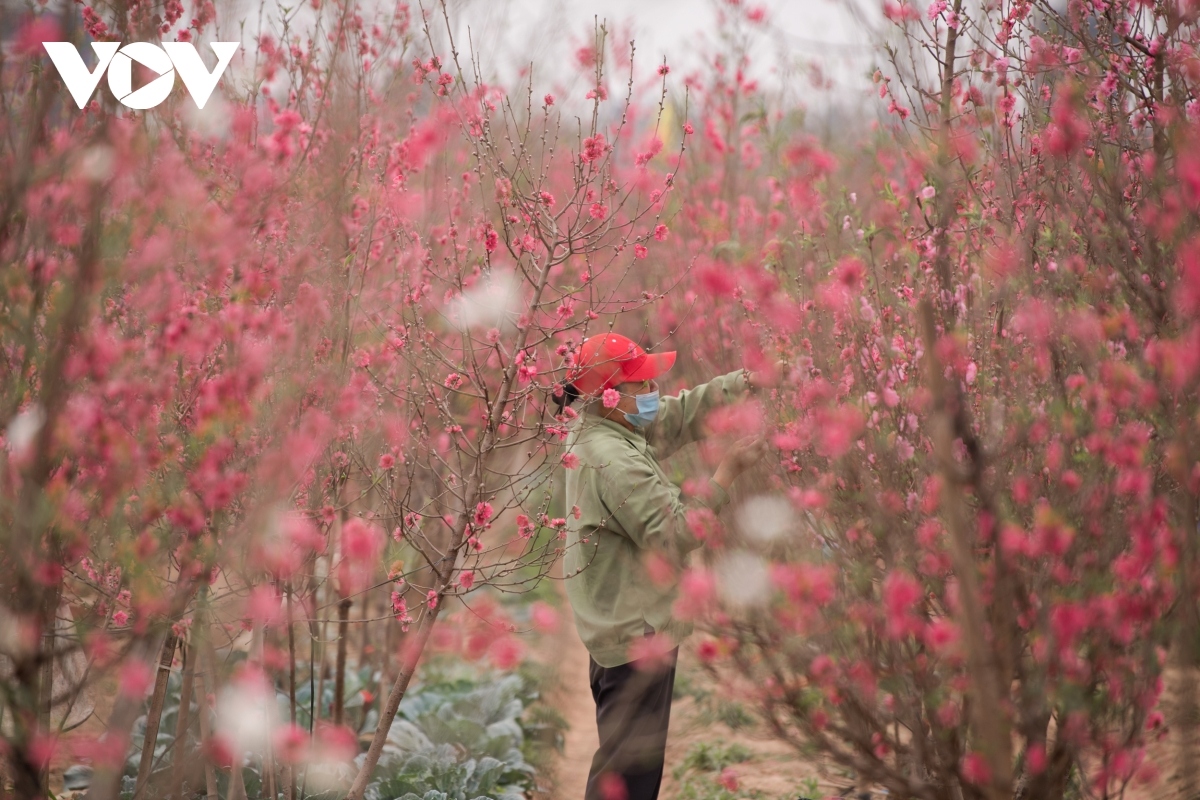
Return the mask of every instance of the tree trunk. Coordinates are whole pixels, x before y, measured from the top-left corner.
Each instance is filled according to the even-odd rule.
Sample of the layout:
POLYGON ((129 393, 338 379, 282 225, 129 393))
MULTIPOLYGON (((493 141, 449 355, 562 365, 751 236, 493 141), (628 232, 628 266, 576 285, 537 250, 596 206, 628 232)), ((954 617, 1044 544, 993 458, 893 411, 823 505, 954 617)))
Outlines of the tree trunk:
MULTIPOLYGON (((123 763, 115 764, 101 763, 97 767, 84 800, 116 800, 120 795, 121 774, 123 763)), ((121 695, 116 699, 107 724, 110 735, 128 737, 134 723, 140 714, 143 699, 121 695)), ((153 662, 155 654, 160 654, 168 640, 173 638, 169 631, 163 638, 156 637, 154 642, 144 639, 139 641, 126 661, 153 662)))
POLYGON ((1200 795, 1200 736, 1200 699, 1196 688, 1197 670, 1200 665, 1200 620, 1194 588, 1195 545, 1185 541, 1181 560, 1179 618, 1176 623, 1171 649, 1171 662, 1175 668, 1173 676, 1168 673, 1170 681, 1168 696, 1173 696, 1169 708, 1171 737, 1175 742, 1175 755, 1179 778, 1179 792, 1183 800, 1196 800, 1200 795))
POLYGON ((348 638, 348 624, 349 612, 353 602, 350 598, 343 598, 338 605, 338 634, 337 655, 335 671, 335 684, 333 704, 333 720, 335 725, 342 725, 344 720, 344 702, 345 674, 348 638))
POLYGON ((228 800, 248 800, 244 782, 243 769, 244 752, 236 752, 233 757, 233 761, 231 765, 231 770, 229 794, 228 800))
POLYGON ((41 769, 34 761, 28 747, 36 730, 36 709, 30 703, 40 697, 40 670, 35 653, 14 660, 13 679, 21 703, 12 707, 12 722, 15 734, 13 746, 8 749, 9 775, 13 783, 15 796, 19 798, 44 796, 41 769))
POLYGON ((983 753, 991 772, 991 782, 983 790, 983 796, 989 800, 1012 800, 1013 766, 1012 726, 1004 710, 1004 701, 1011 678, 1002 673, 1001 658, 995 650, 995 642, 989 642, 985 611, 980 592, 978 570, 974 555, 973 522, 969 516, 971 510, 963 499, 965 487, 952 453, 956 404, 963 401, 944 380, 936 353, 937 334, 932 304, 926 299, 922 303, 922 336, 925 341, 925 367, 934 405, 930 428, 939 470, 945 481, 944 503, 953 569, 959 583, 960 610, 959 623, 964 634, 973 695, 970 713, 972 732, 977 743, 972 746, 983 753))
POLYGON ((393 720, 422 656, 441 607, 440 601, 438 606, 428 611, 421 622, 412 641, 406 641, 402 647, 400 670, 389 694, 374 735, 363 762, 345 800, 362 800, 371 775, 377 764, 393 720))
POLYGON ((382 718, 386 705, 386 700, 392 676, 390 667, 394 648, 395 636, 398 625, 395 619, 389 617, 384 624, 384 647, 380 661, 380 677, 378 695, 378 712, 382 718))
MULTIPOLYGON (((312 642, 310 649, 311 657, 310 669, 315 671, 316 687, 310 702, 310 733, 315 731, 317 722, 323 715, 323 696, 325 684, 328 677, 328 669, 325 639, 327 632, 327 622, 323 618, 319 623, 315 620, 310 623, 312 642)), ((316 596, 314 595, 314 607, 319 607, 316 596)), ((314 676, 310 671, 310 686, 314 676)))
POLYGON ((147 716, 145 735, 143 742, 140 762, 134 792, 134 800, 143 796, 152 768, 154 753, 164 705, 170 671, 178 638, 171 631, 167 636, 162 648, 158 669, 156 674, 153 694, 147 716))
MULTIPOLYGON (((200 733, 202 741, 207 743, 210 738, 207 692, 206 676, 212 676, 215 672, 215 663, 213 659, 206 658, 206 665, 196 677, 195 682, 195 690, 198 712, 200 733)), ((206 794, 206 800, 218 800, 218 786, 214 767, 210 759, 205 758, 204 763, 206 794)), ((200 657, 201 649, 197 647, 196 657, 200 657)), ((215 679, 210 682, 215 687, 215 679)))
MULTIPOLYGON (((276 765, 274 758, 271 739, 269 735, 263 749, 261 774, 262 778, 261 790, 265 791, 265 797, 271 800, 278 800, 276 765)), ((263 663, 268 626, 256 626, 251 645, 251 659, 261 667, 263 663)), ((275 702, 272 687, 272 695, 268 703, 268 719, 272 718, 275 702)))
POLYGON ((361 611, 362 627, 360 643, 360 656, 358 664, 360 668, 373 663, 370 633, 370 624, 367 620, 371 618, 371 605, 372 591, 368 590, 362 595, 361 611))
MULTIPOLYGON (((39 671, 37 702, 37 731, 47 735, 51 729, 51 708, 53 700, 53 678, 56 644, 56 627, 52 617, 48 622, 49 626, 42 635, 43 652, 46 656, 39 671)), ((41 766, 38 776, 39 792, 48 797, 50 765, 48 761, 41 766)))
POLYGON ((185 768, 190 755, 187 742, 190 720, 190 708, 194 687, 196 653, 195 648, 189 647, 184 642, 180 642, 180 651, 184 669, 181 687, 180 700, 176 723, 175 740, 173 745, 174 755, 172 762, 173 770, 171 796, 177 800, 184 800, 183 785, 185 777, 185 768))
POLYGON ((1175 752, 1179 778, 1180 796, 1184 800, 1195 800, 1200 776, 1197 757, 1197 712, 1198 704, 1194 673, 1193 658, 1180 652, 1194 645, 1190 636, 1180 635, 1172 647, 1178 655, 1175 659, 1176 673, 1173 683, 1175 689, 1170 732, 1175 740, 1175 752))
MULTIPOLYGON (((57 613, 61 598, 61 586, 57 585, 51 590, 46 590, 43 596, 40 617, 42 652, 46 656, 39 672, 37 702, 37 729, 40 733, 49 734, 52 729, 52 710, 54 691, 54 669, 58 647, 58 635, 57 613)), ((50 766, 48 760, 40 769, 38 779, 39 791, 48 796, 50 766)))
MULTIPOLYGON (((296 674, 296 660, 292 592, 291 583, 286 586, 287 610, 287 634, 289 661, 289 685, 290 721, 294 727, 297 723, 296 674)), ((285 791, 287 800, 295 800, 296 794, 295 763, 286 766, 285 781, 285 791)))

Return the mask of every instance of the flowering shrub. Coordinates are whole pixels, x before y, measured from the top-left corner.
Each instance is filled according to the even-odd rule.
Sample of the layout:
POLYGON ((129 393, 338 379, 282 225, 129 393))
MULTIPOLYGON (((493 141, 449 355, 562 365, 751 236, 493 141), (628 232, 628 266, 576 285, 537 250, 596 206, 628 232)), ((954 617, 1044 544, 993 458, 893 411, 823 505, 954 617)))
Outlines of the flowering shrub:
MULTIPOLYGON (((706 629, 697 652, 714 671, 741 676, 782 740, 822 752, 904 797, 1061 797, 1073 775, 1105 797, 1156 772, 1146 748, 1165 732, 1161 703, 1165 659, 1179 658, 1181 705, 1195 704, 1198 342, 1200 241, 1197 237, 1196 10, 1185 6, 934 3, 887 2, 892 37, 875 79, 886 123, 825 143, 806 132, 795 109, 773 107, 751 78, 744 44, 766 21, 764 9, 725 2, 722 24, 735 31, 677 108, 667 95, 681 80, 664 65, 645 86, 630 73, 621 94, 606 65, 629 58, 602 27, 577 59, 586 87, 570 98, 560 86, 486 86, 455 44, 409 10, 313 3, 311 28, 264 30, 199 123, 182 91, 144 115, 120 110, 105 92, 77 115, 36 46, 51 19, 31 21, 0 73, 7 113, 0 123, 0 397, 4 435, 0 455, 0 648, 12 665, 5 753, 18 796, 37 796, 58 743, 51 727, 53 660, 75 653, 121 688, 104 737, 71 745, 96 764, 95 796, 114 797, 137 711, 150 691, 145 740, 157 742, 168 667, 208 664, 214 642, 246 646, 257 673, 294 674, 298 633, 336 644, 331 722, 341 725, 351 609, 384 623, 388 687, 348 796, 361 799, 425 647, 512 665, 522 651, 500 610, 485 606, 477 630, 435 630, 437 620, 472 591, 522 591, 546 576, 562 551, 567 517, 551 517, 548 488, 579 461, 558 449, 576 412, 554 406, 579 343, 589 334, 642 321, 646 345, 686 343, 676 379, 701 381, 719 367, 786 365, 776 387, 711 417, 712 440, 761 429, 779 457, 739 494, 727 528, 701 511, 688 520, 707 548, 681 584, 677 613, 706 629)), ((81 12, 93 39, 132 41, 153 30, 186 42, 211 38, 217 9, 204 2, 186 26, 181 5, 114 1, 81 12)), ((289 719, 263 748, 268 780, 294 797, 307 730, 289 696, 289 719)), ((232 763, 248 745, 200 730, 211 763, 232 763)), ((133 785, 144 788, 153 764, 145 758, 133 785)))
POLYGON ((767 402, 766 433, 779 451, 777 467, 751 490, 723 541, 705 529, 709 563, 684 578, 678 613, 698 617, 709 632, 698 654, 716 673, 745 677, 777 735, 806 753, 817 749, 902 797, 1061 797, 1075 776, 1098 797, 1155 779, 1161 765, 1146 749, 1165 733, 1161 702, 1168 652, 1191 668, 1195 650, 1196 414, 1192 340, 1200 331, 1190 298, 1197 219, 1186 176, 1197 129, 1192 101, 1196 14, 1128 7, 1014 2, 971 7, 961 3, 887 6, 894 28, 892 58, 875 76, 892 118, 851 163, 778 117, 745 122, 736 109, 755 93, 743 76, 720 72, 699 103, 710 112, 696 167, 679 186, 680 196, 712 198, 680 206, 673 233, 688 241, 697 263, 695 288, 668 299, 667 326, 689 314, 706 321, 687 330, 713 353, 735 348, 787 360, 789 373, 767 402))
MULTIPOLYGON (((150 112, 130 113, 103 90, 77 115, 36 42, 61 38, 50 15, 28 22, 0 76, 6 110, 0 156, 1 375, 0 560, 9 576, 0 605, 1 643, 16 690, 4 695, 9 770, 18 796, 37 796, 58 743, 51 729, 51 709, 74 702, 84 685, 52 698, 53 659, 81 655, 90 679, 116 673, 121 690, 103 737, 73 737, 69 747, 96 766, 92 795, 113 798, 137 713, 147 691, 153 697, 142 737, 156 741, 171 664, 202 674, 216 644, 247 647, 256 670, 295 675, 297 633, 330 642, 335 684, 332 722, 341 725, 352 608, 383 609, 388 681, 373 735, 349 795, 362 797, 394 716, 440 615, 463 596, 492 586, 518 591, 543 579, 561 551, 560 538, 535 536, 538 526, 563 531, 540 485, 562 463, 556 451, 573 412, 552 414, 562 368, 589 330, 645 304, 621 287, 656 234, 671 181, 659 138, 640 159, 627 143, 635 106, 628 90, 625 121, 608 122, 605 30, 597 29, 597 56, 587 65, 592 121, 571 140, 549 95, 539 112, 515 115, 513 95, 470 79, 455 50, 413 21, 407 4, 368 12, 345 3, 313 4, 310 27, 263 29, 200 116, 180 90, 150 112), (67 608, 74 627, 59 631, 67 608)), ((215 7, 206 1, 185 25, 181 5, 116 1, 83 8, 83 23, 94 40, 130 41, 156 33, 200 46, 214 36, 215 7)), ((292 796, 303 783, 294 690, 281 736, 257 742, 268 783, 292 796)), ((497 610, 489 635, 436 638, 434 647, 460 646, 510 667, 522 651, 497 610)), ((233 763, 250 744, 201 731, 216 764, 233 763)), ((153 764, 148 754, 140 763, 134 791, 144 792, 153 764)), ((364 633, 359 660, 376 648, 364 633)), ((655 78, 661 102, 667 72, 655 78)))

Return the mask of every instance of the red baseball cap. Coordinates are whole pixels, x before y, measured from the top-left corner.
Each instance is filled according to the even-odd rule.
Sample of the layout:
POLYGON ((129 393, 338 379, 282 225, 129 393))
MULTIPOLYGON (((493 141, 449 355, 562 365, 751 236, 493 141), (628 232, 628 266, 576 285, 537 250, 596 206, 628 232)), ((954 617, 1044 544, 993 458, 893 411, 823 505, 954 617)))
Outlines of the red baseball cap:
POLYGON ((568 371, 567 378, 582 395, 596 395, 623 382, 639 382, 655 378, 670 370, 676 359, 676 351, 649 354, 629 338, 615 333, 605 333, 590 337, 583 342, 577 356, 576 364, 568 371))

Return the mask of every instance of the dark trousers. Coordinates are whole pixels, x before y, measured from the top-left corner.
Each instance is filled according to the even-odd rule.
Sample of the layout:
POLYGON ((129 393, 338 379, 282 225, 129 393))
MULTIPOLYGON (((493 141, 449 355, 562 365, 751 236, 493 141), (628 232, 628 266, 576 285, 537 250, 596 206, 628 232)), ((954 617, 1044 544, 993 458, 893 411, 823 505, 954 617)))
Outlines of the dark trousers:
POLYGON ((597 710, 597 722, 600 745, 593 759, 584 800, 656 800, 661 785, 670 712, 678 651, 677 647, 668 656, 664 665, 652 668, 643 663, 634 662, 610 668, 601 667, 590 658, 590 683, 597 710))

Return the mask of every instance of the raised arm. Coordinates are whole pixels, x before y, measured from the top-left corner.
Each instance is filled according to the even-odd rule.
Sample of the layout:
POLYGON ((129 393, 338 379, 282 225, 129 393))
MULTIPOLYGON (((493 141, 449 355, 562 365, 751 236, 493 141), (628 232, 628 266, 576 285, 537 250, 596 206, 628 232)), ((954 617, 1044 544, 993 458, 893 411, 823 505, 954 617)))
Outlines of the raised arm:
POLYGON ((712 409, 731 403, 742 397, 748 387, 745 370, 737 370, 695 387, 681 391, 676 395, 661 398, 658 417, 647 432, 648 441, 655 447, 658 458, 665 458, 683 446, 702 437, 704 419, 712 409))

